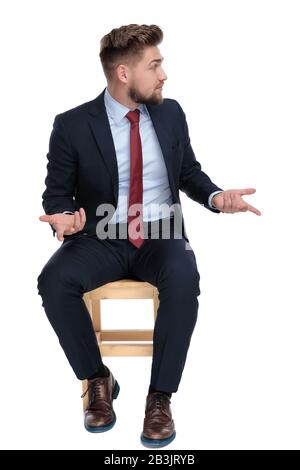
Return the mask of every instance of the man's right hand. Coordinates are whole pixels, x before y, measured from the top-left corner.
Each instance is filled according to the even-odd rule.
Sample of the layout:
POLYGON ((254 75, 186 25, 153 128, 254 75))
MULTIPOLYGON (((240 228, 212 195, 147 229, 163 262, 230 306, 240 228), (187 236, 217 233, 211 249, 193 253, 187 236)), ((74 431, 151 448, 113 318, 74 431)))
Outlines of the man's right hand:
POLYGON ((86 221, 86 215, 84 209, 80 207, 79 211, 75 211, 73 215, 60 213, 49 215, 43 215, 39 217, 40 222, 41 221, 50 223, 56 231, 57 240, 62 241, 64 240, 64 235, 70 235, 82 230, 84 228, 86 221))

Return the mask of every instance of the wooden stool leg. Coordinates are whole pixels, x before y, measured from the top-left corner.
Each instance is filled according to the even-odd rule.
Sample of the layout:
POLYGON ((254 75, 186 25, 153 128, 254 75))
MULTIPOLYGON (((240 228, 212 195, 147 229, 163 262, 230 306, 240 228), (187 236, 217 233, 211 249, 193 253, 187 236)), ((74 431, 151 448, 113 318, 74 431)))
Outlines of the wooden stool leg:
POLYGON ((101 340, 101 299, 97 300, 92 300, 92 320, 95 333, 99 342, 101 340))
POLYGON ((159 306, 158 290, 157 289, 153 289, 153 299, 154 315, 154 322, 155 322, 157 317, 157 313, 159 306))
MULTIPOLYGON (((87 408, 88 404, 88 394, 87 392, 83 398, 83 410, 84 412, 87 408)), ((88 382, 85 378, 85 380, 82 380, 82 393, 83 395, 86 391, 88 386, 88 382)))
MULTIPOLYGON (((101 331, 101 315, 100 300, 92 300, 89 295, 89 293, 85 293, 83 298, 92 320, 94 330, 98 341, 100 341, 101 331)), ((84 379, 82 382, 82 394, 84 394, 87 389, 88 385, 88 380, 84 379)), ((85 411, 88 405, 88 394, 87 392, 83 399, 83 410, 85 411)))

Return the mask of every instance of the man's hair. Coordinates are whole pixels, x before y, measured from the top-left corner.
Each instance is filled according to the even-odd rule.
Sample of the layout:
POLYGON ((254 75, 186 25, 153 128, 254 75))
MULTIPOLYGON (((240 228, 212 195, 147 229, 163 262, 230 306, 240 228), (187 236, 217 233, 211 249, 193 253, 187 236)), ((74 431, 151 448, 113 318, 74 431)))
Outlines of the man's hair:
POLYGON ((163 38, 163 31, 156 25, 147 25, 130 24, 113 30, 102 38, 100 42, 100 51, 99 55, 105 76, 108 82, 113 78, 115 68, 121 63, 134 65, 142 59, 145 47, 152 46, 156 46, 162 42, 163 38))

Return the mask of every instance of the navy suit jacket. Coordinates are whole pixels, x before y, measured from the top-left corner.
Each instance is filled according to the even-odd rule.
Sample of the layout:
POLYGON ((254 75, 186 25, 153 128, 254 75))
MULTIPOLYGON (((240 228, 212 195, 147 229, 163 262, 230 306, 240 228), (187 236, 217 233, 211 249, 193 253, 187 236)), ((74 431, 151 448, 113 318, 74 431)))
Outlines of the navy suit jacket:
MULTIPOLYGON (((86 225, 83 230, 74 234, 65 236, 65 238, 74 238, 84 233, 91 234, 96 234, 96 225, 105 216, 96 216, 96 209, 101 204, 107 203, 112 204, 116 209, 118 198, 118 169, 112 134, 104 102, 104 90, 95 99, 55 116, 49 144, 47 171, 45 182, 46 188, 42 195, 44 212, 49 215, 66 211, 74 211, 83 206, 87 217, 86 225)), ((185 192, 187 196, 214 212, 219 213, 219 209, 213 209, 208 206, 208 198, 211 193, 222 189, 215 185, 208 176, 202 171, 200 163, 196 159, 190 141, 187 122, 183 110, 176 100, 165 98, 160 105, 147 105, 162 151, 166 166, 173 203, 177 203, 181 209, 179 190, 185 192)), ((185 228, 183 220, 183 229, 186 236, 185 228)), ((52 226, 54 236, 55 231, 52 226)))

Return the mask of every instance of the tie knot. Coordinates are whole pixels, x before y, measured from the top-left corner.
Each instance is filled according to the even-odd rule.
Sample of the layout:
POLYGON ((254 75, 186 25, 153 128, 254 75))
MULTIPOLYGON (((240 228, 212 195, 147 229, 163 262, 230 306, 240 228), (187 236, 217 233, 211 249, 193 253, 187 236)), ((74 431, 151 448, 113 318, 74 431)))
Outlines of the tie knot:
POLYGON ((129 120, 131 124, 140 122, 139 121, 140 115, 140 111, 137 109, 133 110, 135 111, 129 111, 126 115, 126 116, 129 120))

